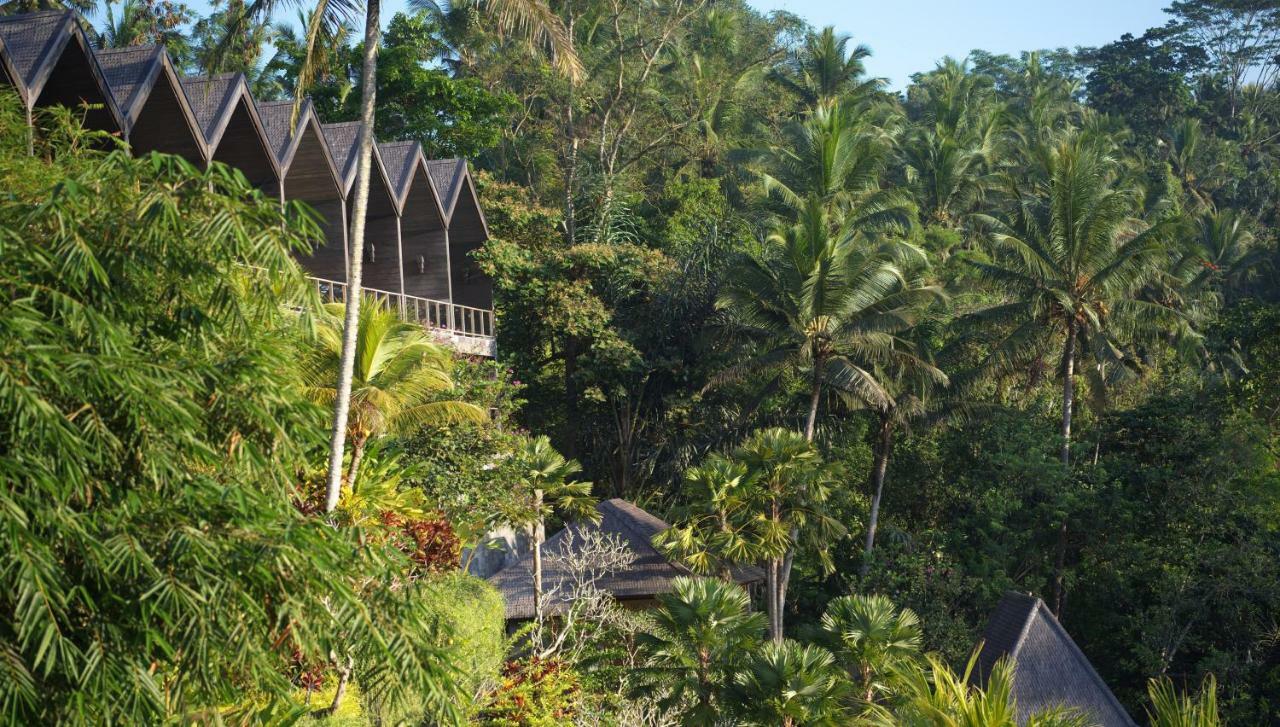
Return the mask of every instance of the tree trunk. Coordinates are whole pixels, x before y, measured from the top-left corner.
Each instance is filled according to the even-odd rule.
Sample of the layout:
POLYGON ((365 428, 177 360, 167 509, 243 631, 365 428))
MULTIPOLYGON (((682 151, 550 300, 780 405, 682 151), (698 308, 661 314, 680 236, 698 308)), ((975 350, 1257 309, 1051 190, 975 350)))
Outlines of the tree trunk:
POLYGON ((806 421, 804 433, 807 441, 812 443, 814 439, 816 431, 816 420, 819 407, 821 390, 821 381, 819 377, 821 362, 815 361, 815 368, 813 380, 811 386, 811 392, 810 403, 806 421))
POLYGON ((334 715, 339 709, 349 682, 354 665, 352 657, 348 657, 344 666, 339 669, 339 678, 333 700, 327 711, 330 716, 334 715))
POLYGON ((368 440, 368 435, 361 435, 356 437, 353 443, 352 457, 347 474, 347 487, 349 491, 354 491, 359 473, 359 468, 361 464, 365 453, 368 440))
POLYGON ((769 635, 772 641, 780 643, 783 639, 783 627, 781 615, 781 604, 779 598, 779 585, 781 569, 781 561, 777 559, 770 559, 767 564, 766 575, 766 606, 768 613, 769 635))
MULTIPOLYGON (((1076 353, 1077 331, 1076 325, 1073 320, 1068 326, 1068 333, 1063 355, 1063 405, 1061 429, 1062 442, 1061 459, 1064 465, 1070 466, 1071 446, 1071 429, 1074 398, 1074 361, 1076 353)), ((1065 570, 1068 539, 1068 523, 1065 514, 1059 527, 1058 537, 1056 547, 1053 592, 1053 611, 1055 616, 1060 618, 1065 598, 1065 570)))
POLYGON ((1064 465, 1070 465, 1070 456, 1071 432, 1074 398, 1074 364, 1077 335, 1076 325, 1072 322, 1069 326, 1063 357, 1063 407, 1061 425, 1062 444, 1061 449, 1061 458, 1064 465))
POLYGON ((537 520, 533 526, 532 540, 534 601, 534 609, 535 623, 540 627, 544 620, 543 605, 543 576, 541 546, 545 536, 545 526, 541 516, 543 493, 540 489, 535 491, 535 508, 538 513, 537 520))
POLYGON ((380 0, 368 0, 367 5, 362 80, 361 125, 355 199, 353 203, 350 233, 350 269, 348 273, 340 370, 331 438, 326 504, 326 512, 332 512, 338 503, 342 481, 342 466, 358 332, 363 258, 374 138, 374 117, 376 93, 376 67, 380 27, 380 0))
POLYGON ((873 551, 886 473, 892 445, 892 419, 888 411, 880 414, 878 442, 877 440, 871 486, 872 498, 864 547, 864 556, 860 571, 861 577, 865 578, 869 574, 871 556, 873 551))

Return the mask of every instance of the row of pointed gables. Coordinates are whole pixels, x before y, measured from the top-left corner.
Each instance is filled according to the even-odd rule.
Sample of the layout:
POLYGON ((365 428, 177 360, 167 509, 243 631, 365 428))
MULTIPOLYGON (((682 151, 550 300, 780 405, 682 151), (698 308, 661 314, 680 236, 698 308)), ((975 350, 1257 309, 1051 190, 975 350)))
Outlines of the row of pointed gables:
MULTIPOLYGON (((27 112, 53 105, 95 107, 86 114, 85 125, 119 134, 139 153, 158 151, 180 155, 199 165, 218 160, 238 167, 254 185, 301 199, 348 198, 354 184, 359 128, 357 122, 323 124, 308 100, 294 119, 293 102, 256 102, 242 73, 183 78, 164 48, 156 45, 96 50, 74 11, 45 11, 0 18, 0 80, 14 87, 27 112)), ((380 188, 394 213, 403 216, 410 199, 429 199, 430 210, 443 226, 451 226, 462 199, 467 223, 487 239, 488 231, 465 159, 428 160, 417 142, 395 141, 377 145, 374 162, 380 188), (414 184, 426 184, 425 195, 415 194, 414 184)))

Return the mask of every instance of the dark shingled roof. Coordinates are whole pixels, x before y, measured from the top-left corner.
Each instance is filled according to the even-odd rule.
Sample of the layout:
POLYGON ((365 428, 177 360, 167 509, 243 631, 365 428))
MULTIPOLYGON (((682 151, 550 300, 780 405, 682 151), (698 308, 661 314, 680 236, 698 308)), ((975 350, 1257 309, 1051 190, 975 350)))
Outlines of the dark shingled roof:
POLYGON ((206 141, 212 146, 217 142, 216 136, 225 118, 234 108, 232 103, 237 96, 239 74, 234 72, 209 76, 182 78, 182 85, 192 112, 200 125, 206 141))
POLYGON ((1059 706, 1078 709, 1102 727, 1134 727, 1134 722, 1077 646, 1040 598, 1009 591, 999 602, 984 633, 975 678, 984 683, 998 660, 1004 656, 1012 661, 1015 669, 1012 696, 1016 703, 1020 722, 1025 722, 1031 713, 1059 706))
POLYGON ((64 35, 68 22, 74 19, 71 11, 52 10, 12 16, 0 16, 0 41, 25 91, 32 87, 44 66, 57 59, 52 57, 65 39, 64 35))
POLYGON ((323 132, 335 165, 345 186, 350 184, 354 174, 355 162, 358 156, 356 150, 360 128, 360 122, 344 122, 342 123, 331 123, 322 125, 323 132))
MULTIPOLYGON (((598 504, 597 509, 602 515, 599 524, 573 523, 543 543, 544 590, 550 591, 567 577, 548 555, 562 552, 563 544, 573 533, 573 542, 581 543, 580 534, 591 529, 618 537, 633 552, 635 559, 627 569, 608 577, 598 585, 618 599, 647 598, 672 591, 672 581, 677 577, 690 575, 690 571, 659 553, 652 543, 653 536, 667 528, 667 523, 630 503, 620 499, 609 499, 598 504)), ((516 561, 488 579, 504 597, 507 619, 525 619, 533 617, 532 552, 526 552, 516 561)), ((737 569, 733 576, 740 583, 751 583, 763 580, 763 573, 757 568, 748 566, 737 569)), ((568 608, 566 602, 548 604, 549 613, 568 608)))
POLYGON ((379 150, 388 179, 393 187, 396 198, 402 202, 410 186, 417 156, 418 141, 397 141, 378 144, 379 150))
POLYGON ((463 181, 466 170, 465 160, 459 159, 446 159, 442 160, 429 160, 427 164, 429 175, 447 218, 451 218, 463 181))
POLYGON ((118 105, 130 123, 135 122, 152 80, 152 74, 160 63, 161 47, 154 45, 98 50, 96 55, 110 89, 118 105))
POLYGON ((288 100, 278 102, 257 102, 258 112, 270 146, 278 161, 282 165, 286 163, 292 136, 291 120, 292 116, 293 103, 288 100))

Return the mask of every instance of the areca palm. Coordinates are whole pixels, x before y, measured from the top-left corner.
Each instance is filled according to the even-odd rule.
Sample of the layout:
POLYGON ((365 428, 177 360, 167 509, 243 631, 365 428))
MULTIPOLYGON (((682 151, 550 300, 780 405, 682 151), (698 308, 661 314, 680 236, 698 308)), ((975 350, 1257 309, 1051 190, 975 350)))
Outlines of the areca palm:
POLYGON ((637 638, 648 672, 653 678, 645 684, 645 689, 658 688, 666 695, 662 704, 667 708, 683 704, 679 717, 683 725, 712 725, 720 723, 722 707, 721 697, 731 682, 736 669, 749 653, 759 645, 765 622, 762 614, 751 612, 749 595, 738 585, 712 579, 683 577, 674 580, 672 593, 659 596, 661 607, 654 612, 655 627, 651 633, 640 634, 637 638))
POLYGON ((898 670, 898 702, 891 706, 873 705, 866 716, 866 724, 888 727, 1090 727, 1093 723, 1083 714, 1064 708, 1054 708, 1030 714, 1024 719, 1019 718, 1016 701, 1013 697, 1014 668, 1010 662, 1002 660, 997 663, 981 689, 973 680, 977 657, 976 651, 962 674, 957 674, 936 656, 928 655, 924 664, 914 661, 903 662, 898 670))
POLYGON ((911 609, 899 609, 887 597, 878 594, 868 596, 856 595, 839 597, 829 603, 820 623, 838 660, 860 684, 864 701, 871 702, 877 692, 882 689, 884 677, 898 664, 919 654, 921 646, 921 632, 919 619, 911 609))
MULTIPOLYGON (((361 310, 350 397, 351 407, 345 433, 353 442, 351 460, 345 477, 348 487, 354 488, 361 461, 370 440, 388 433, 405 432, 424 425, 462 421, 484 422, 488 417, 483 409, 465 402, 439 400, 440 393, 452 389, 452 360, 448 351, 434 342, 420 325, 400 320, 395 312, 371 299, 361 310)), ((327 306, 330 317, 322 321, 317 332, 317 344, 303 363, 304 381, 309 396, 320 404, 332 404, 337 394, 334 387, 343 352, 342 303, 327 306)), ((326 507, 331 512, 336 501, 326 507)))
POLYGON ((814 727, 845 724, 846 715, 841 704, 846 684, 842 679, 831 654, 820 647, 789 641, 765 643, 738 674, 731 689, 739 721, 734 723, 764 727, 814 727))

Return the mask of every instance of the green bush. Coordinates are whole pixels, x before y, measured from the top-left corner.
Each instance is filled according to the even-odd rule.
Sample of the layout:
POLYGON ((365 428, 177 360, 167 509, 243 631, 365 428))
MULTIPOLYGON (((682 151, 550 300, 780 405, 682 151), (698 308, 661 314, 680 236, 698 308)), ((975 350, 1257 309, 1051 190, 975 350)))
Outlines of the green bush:
POLYGON ((65 110, 41 119, 34 154, 27 154, 25 120, 11 94, 0 95, 0 399, 0 666, 0 721, 17 724, 136 724, 282 721, 296 715, 294 664, 324 663, 332 653, 351 654, 366 702, 388 712, 417 700, 437 716, 455 721, 455 691, 437 629, 417 586, 403 587, 409 563, 400 551, 371 542, 358 527, 333 527, 292 505, 298 475, 324 451, 326 414, 299 391, 295 366, 301 332, 296 312, 319 302, 291 254, 319 237, 318 227, 302 209, 259 194, 242 175, 219 164, 203 171, 174 156, 133 157, 102 135, 86 138, 65 110))
POLYGON ((460 673, 459 680, 461 686, 476 695, 496 685, 507 653, 508 645, 504 629, 504 603, 500 594, 487 582, 463 573, 454 573, 434 578, 422 587, 423 595, 439 622, 446 641, 442 646, 448 652, 450 660, 460 673))

